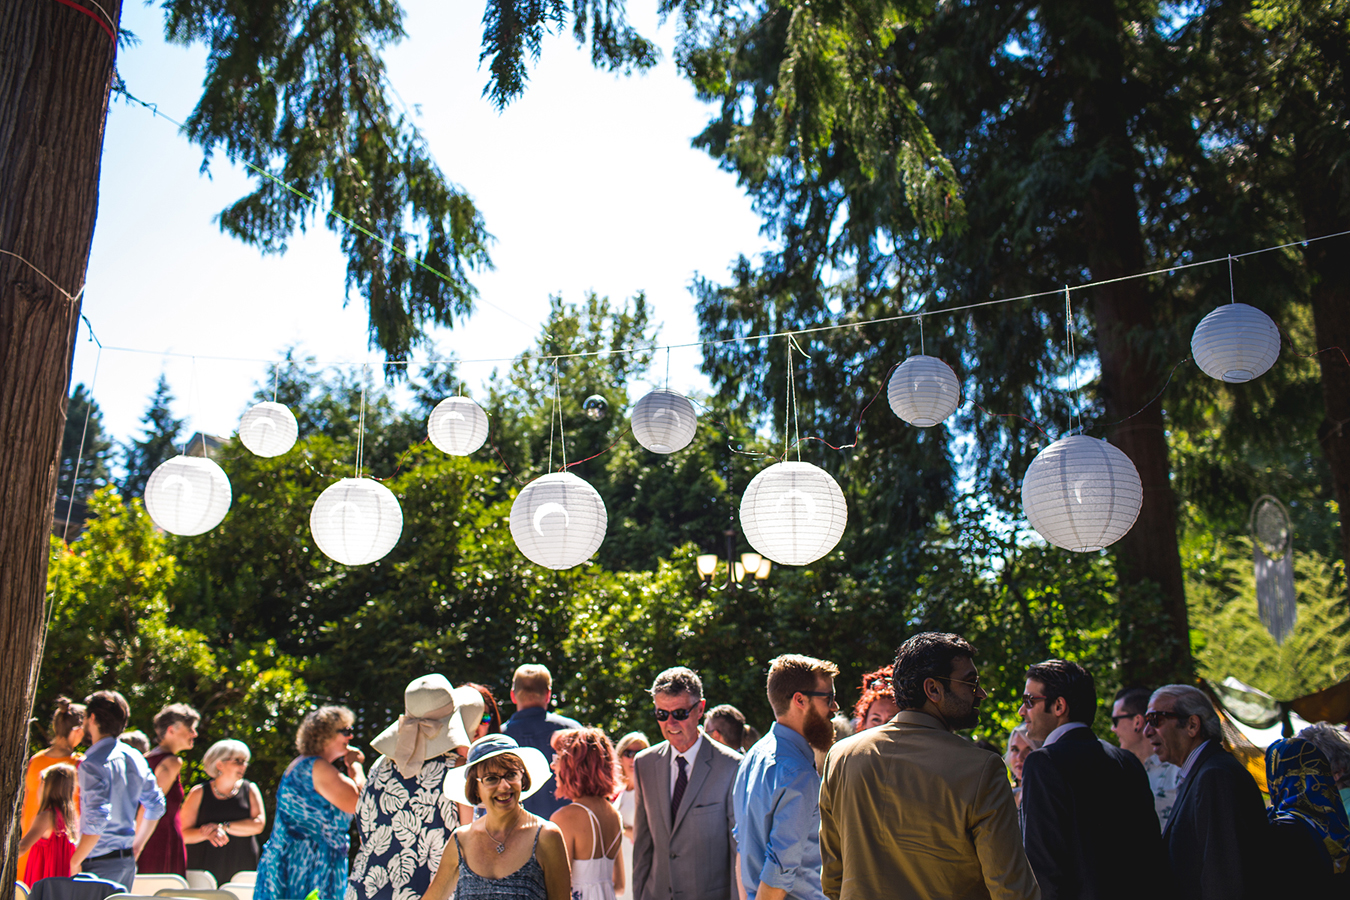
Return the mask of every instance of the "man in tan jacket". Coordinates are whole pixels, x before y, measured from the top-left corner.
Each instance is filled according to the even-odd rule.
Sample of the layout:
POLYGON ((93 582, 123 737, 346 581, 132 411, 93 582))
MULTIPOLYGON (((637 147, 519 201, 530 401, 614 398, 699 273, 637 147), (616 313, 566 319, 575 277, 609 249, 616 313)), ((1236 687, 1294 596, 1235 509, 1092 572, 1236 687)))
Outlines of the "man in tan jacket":
POLYGON ((900 712, 890 722, 837 743, 826 758, 820 796, 820 847, 822 858, 822 887, 830 900, 872 900, 876 898, 970 900, 1039 900, 1040 892, 1024 852, 1014 800, 1002 759, 952 732, 977 724, 977 703, 988 695, 980 688, 971 646, 957 634, 925 633, 911 637, 897 651, 892 682, 900 712))

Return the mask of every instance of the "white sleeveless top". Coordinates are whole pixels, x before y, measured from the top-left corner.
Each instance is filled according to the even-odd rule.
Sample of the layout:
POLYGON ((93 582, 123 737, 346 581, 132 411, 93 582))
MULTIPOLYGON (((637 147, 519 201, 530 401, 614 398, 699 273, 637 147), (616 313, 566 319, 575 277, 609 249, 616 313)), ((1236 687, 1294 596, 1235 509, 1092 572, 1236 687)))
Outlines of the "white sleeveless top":
MULTIPOLYGON (((622 827, 614 840, 603 852, 601 856, 585 860, 573 860, 571 878, 573 900, 616 900, 613 881, 615 860, 607 855, 614 851, 622 835, 622 827)), ((598 818, 586 805, 577 803, 591 818, 593 838, 593 848, 600 848, 603 837, 598 818)))

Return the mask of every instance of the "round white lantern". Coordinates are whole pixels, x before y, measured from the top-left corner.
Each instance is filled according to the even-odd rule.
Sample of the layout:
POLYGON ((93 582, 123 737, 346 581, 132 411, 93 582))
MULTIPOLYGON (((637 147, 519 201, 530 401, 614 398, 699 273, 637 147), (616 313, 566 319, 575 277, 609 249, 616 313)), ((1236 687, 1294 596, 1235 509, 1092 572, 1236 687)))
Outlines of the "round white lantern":
POLYGON ((888 402, 895 414, 908 423, 920 427, 930 427, 944 420, 954 412, 960 402, 961 390, 959 379, 949 365, 937 358, 918 354, 904 361, 891 376, 888 387, 888 402))
POLYGON ((244 446, 256 455, 264 457, 274 457, 284 454, 295 444, 298 434, 298 423, 289 408, 282 404, 268 401, 257 404, 245 413, 240 422, 238 431, 240 439, 244 446))
POLYGON ((1060 439, 1041 451, 1029 466, 1022 482, 1022 499, 1025 513, 1033 528, 1050 543, 1065 549, 1078 552, 1094 552, 1112 544, 1129 532, 1140 512, 1143 496, 1141 480, 1133 463, 1123 451, 1106 441, 1081 435, 1060 439))
POLYGON ((232 500, 231 485, 225 472, 213 460, 203 457, 181 455, 163 462, 151 474, 147 482, 144 497, 146 510, 157 526, 170 533, 187 536, 202 534, 218 525, 229 510, 232 500))
POLYGON ((802 566, 820 558, 832 550, 843 535, 847 521, 847 505, 842 490, 829 474, 815 465, 802 462, 780 462, 759 473, 746 488, 740 507, 741 525, 747 540, 761 555, 780 564, 802 566))
POLYGON ((571 568, 588 560, 600 546, 606 534, 607 514, 602 498, 591 485, 574 474, 564 472, 544 475, 527 484, 519 493, 512 506, 509 524, 513 539, 523 555, 536 564, 558 570, 571 568))
POLYGON ((659 389, 652 391, 641 398, 635 406, 629 420, 634 436, 641 445, 650 451, 663 454, 673 453, 689 445, 697 431, 697 417, 693 406, 687 398, 676 392, 659 389))
POLYGON ((1229 383, 1247 382, 1266 372, 1278 358, 1280 347, 1280 335, 1277 326, 1265 313, 1247 304, 1231 303, 1217 308, 1202 319, 1195 329, 1191 342, 1192 354, 1198 366, 1211 377, 1229 383))
POLYGON ((437 448, 450 455, 467 456, 479 449, 485 443, 489 430, 488 418, 480 406, 472 400, 464 397, 451 397, 440 402, 433 410, 428 419, 428 432, 430 440, 437 448))
POLYGON ((345 565, 364 565, 381 559, 393 549, 401 534, 403 523, 401 507, 393 492, 378 482, 368 478, 343 478, 326 489, 317 499, 311 511, 310 522, 311 532, 319 549, 330 558, 345 565))

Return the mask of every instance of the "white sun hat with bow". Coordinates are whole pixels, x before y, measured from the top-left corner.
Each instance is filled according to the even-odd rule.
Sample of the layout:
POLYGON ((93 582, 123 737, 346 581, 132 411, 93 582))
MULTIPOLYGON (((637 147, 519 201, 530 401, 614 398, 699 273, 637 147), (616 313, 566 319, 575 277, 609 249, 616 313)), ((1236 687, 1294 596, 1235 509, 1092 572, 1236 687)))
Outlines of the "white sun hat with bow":
POLYGON ((391 759, 402 776, 411 777, 419 773, 424 762, 470 744, 456 701, 456 692, 448 679, 438 674, 429 674, 414 680, 405 689, 405 712, 370 743, 372 748, 391 759))

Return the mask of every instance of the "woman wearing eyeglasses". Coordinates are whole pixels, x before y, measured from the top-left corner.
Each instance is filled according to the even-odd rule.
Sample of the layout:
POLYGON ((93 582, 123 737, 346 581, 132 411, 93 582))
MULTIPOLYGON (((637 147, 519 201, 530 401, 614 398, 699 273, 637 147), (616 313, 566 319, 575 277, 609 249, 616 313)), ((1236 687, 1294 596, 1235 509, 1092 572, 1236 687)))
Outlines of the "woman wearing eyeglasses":
POLYGON ((289 765, 278 786, 275 824, 259 860, 253 900, 295 900, 317 890, 319 897, 331 900, 345 896, 348 871, 348 830, 366 779, 362 767, 364 753, 348 745, 353 735, 354 714, 344 706, 324 706, 308 714, 298 729, 296 745, 299 756, 289 765), (348 774, 341 773, 334 763, 344 761, 348 774))
POLYGON ((620 788, 613 802, 621 817, 624 837, 622 844, 623 863, 626 881, 631 881, 636 805, 636 790, 637 784, 634 772, 634 760, 636 755, 650 746, 648 738, 642 732, 631 732, 621 737, 616 746, 616 754, 619 762, 620 788))
POLYGON ((547 757, 532 747, 522 747, 506 734, 483 736, 469 748, 467 766, 452 770, 445 779, 445 793, 460 804, 485 808, 484 815, 455 830, 445 848, 437 872, 422 900, 503 900, 569 900, 571 893, 571 873, 562 833, 557 826, 530 813, 520 802, 540 790, 552 775, 547 757))
POLYGON ((265 826, 265 808, 259 788, 244 778, 251 756, 248 745, 236 740, 222 740, 213 744, 203 757, 203 767, 210 779, 193 787, 181 807, 181 825, 187 848, 187 868, 209 871, 220 885, 226 883, 239 871, 253 871, 258 867, 259 849, 256 836, 265 826))

